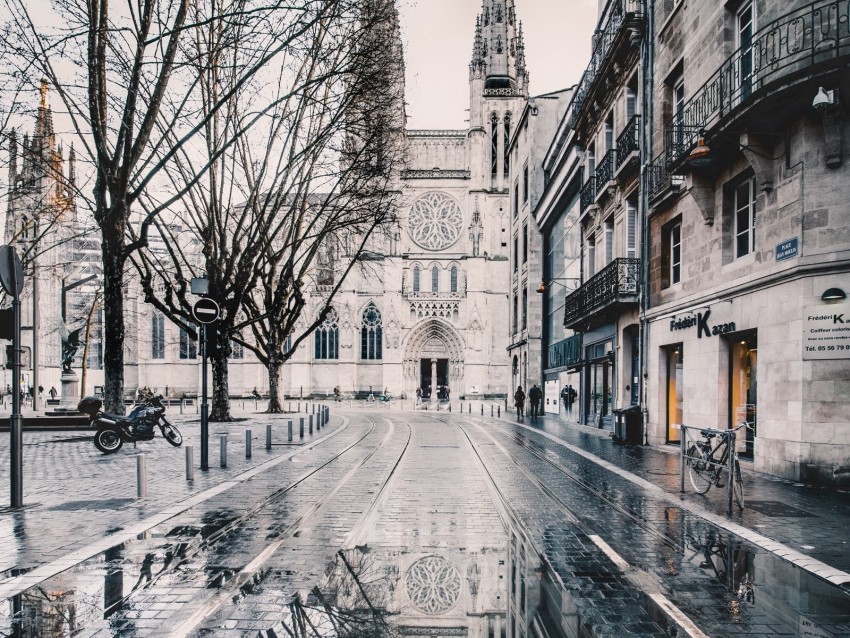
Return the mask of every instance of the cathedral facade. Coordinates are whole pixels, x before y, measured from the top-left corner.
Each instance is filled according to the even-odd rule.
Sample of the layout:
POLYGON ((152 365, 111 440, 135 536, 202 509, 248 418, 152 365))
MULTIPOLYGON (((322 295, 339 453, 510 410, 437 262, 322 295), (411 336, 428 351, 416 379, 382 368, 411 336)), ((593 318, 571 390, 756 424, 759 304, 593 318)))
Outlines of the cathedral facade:
MULTIPOLYGON (((380 240, 364 267, 349 274, 324 325, 298 346, 283 369, 281 384, 285 396, 330 395, 335 387, 352 396, 383 392, 413 397, 419 389, 424 399, 505 396, 510 382, 508 365, 510 220, 509 211, 510 138, 528 97, 528 82, 521 31, 512 0, 485 0, 476 22, 469 73, 469 127, 461 130, 405 130, 405 159, 397 174, 397 188, 401 194, 396 228, 380 240)), ((134 294, 131 283, 126 321, 125 392, 130 397, 143 385, 173 397, 200 392, 200 351, 183 329, 171 324, 134 294)), ((45 85, 33 140, 25 142, 26 154, 40 153, 35 166, 47 167, 36 181, 19 177, 12 157, 13 187, 7 214, 6 242, 17 241, 32 202, 56 201, 40 208, 70 216, 73 210, 73 157, 66 172, 52 129, 45 85)), ((76 264, 55 264, 53 270, 43 270, 43 295, 49 291, 50 303, 38 303, 43 308, 38 341, 45 344, 38 356, 41 385, 58 387, 59 359, 57 330, 62 330, 62 289, 91 277, 76 264)), ((248 352, 236 346, 228 369, 231 395, 248 395, 254 387, 263 392, 268 386, 267 371, 248 352)), ((75 292, 89 291, 72 310, 65 308, 67 327, 82 326, 91 314, 96 338, 100 313, 91 296, 97 282, 93 279, 75 292)), ((104 381, 97 357, 90 354, 85 392, 92 392, 104 381)), ((318 311, 319 296, 315 308, 307 307, 305 318, 318 311)), ((82 353, 78 353, 75 368, 80 367, 82 353)))

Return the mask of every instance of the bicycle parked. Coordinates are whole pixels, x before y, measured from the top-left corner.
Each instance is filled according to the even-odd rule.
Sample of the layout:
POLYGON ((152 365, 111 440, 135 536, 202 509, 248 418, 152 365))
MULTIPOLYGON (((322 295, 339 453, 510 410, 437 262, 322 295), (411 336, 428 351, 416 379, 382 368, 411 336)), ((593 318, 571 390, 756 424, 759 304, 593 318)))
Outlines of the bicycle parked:
MULTIPOLYGON (((703 440, 695 440, 687 451, 687 461, 689 477, 691 483, 697 493, 704 494, 713 486, 722 487, 721 480, 725 471, 728 475, 731 434, 745 427, 752 429, 752 425, 746 421, 729 430, 719 430, 705 429, 699 430, 703 440)), ((732 487, 734 496, 740 508, 744 508, 745 501, 743 481, 737 450, 731 450, 733 456, 733 476, 727 479, 733 481, 732 487)))

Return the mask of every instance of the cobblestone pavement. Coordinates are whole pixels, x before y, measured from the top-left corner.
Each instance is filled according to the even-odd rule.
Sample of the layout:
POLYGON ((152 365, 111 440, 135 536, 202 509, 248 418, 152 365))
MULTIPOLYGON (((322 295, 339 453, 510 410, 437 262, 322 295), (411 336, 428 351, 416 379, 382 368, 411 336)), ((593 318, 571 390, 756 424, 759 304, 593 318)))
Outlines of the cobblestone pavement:
MULTIPOLYGON (((821 562, 843 569, 847 507, 846 494, 791 484, 747 473, 747 498, 759 508, 726 519, 722 490, 680 496, 676 456, 652 449, 618 447, 596 432, 544 418, 523 423, 471 414, 402 411, 394 406, 340 411, 332 405, 332 423, 299 441, 296 417, 294 445, 285 444, 286 419, 246 412, 246 422, 212 426, 211 469, 186 482, 182 451, 156 440, 105 458, 91 444, 90 435, 33 433, 25 434, 25 509, 0 513, 1 593, 10 598, 5 613, 0 607, 0 630, 10 631, 12 611, 54 629, 50 636, 248 636, 285 635, 294 604, 363 607, 356 595, 392 612, 390 623, 400 635, 517 635, 519 628, 547 622, 551 636, 850 636, 850 594, 815 572, 821 562), (135 499, 135 456, 144 451, 151 476, 146 499, 135 499), (217 467, 219 433, 229 434, 230 452, 227 469, 217 467), (783 546, 809 554, 812 564, 802 568, 783 558, 783 546), (265 423, 274 422, 276 446, 265 451, 265 423), (253 457, 244 459, 244 429, 252 429, 253 457), (831 546, 802 547, 808 537, 831 546), (771 500, 787 509, 760 505, 771 500)), ((174 417, 197 456, 197 416, 174 417)))

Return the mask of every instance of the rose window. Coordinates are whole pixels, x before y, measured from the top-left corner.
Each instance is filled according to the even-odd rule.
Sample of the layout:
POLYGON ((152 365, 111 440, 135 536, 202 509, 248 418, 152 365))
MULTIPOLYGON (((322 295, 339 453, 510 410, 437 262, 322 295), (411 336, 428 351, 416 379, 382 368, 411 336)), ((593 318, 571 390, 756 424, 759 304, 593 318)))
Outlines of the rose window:
POLYGON ((459 597, 461 589, 461 577, 456 567, 444 559, 436 556, 431 556, 419 560, 410 567, 406 576, 406 590, 411 601, 420 611, 430 614, 438 614, 446 612, 455 605, 459 597))
POLYGON ((463 215, 460 207, 454 199, 442 193, 432 192, 420 197, 412 206, 409 221, 409 230, 411 237, 416 244, 428 250, 441 250, 449 247, 455 243, 460 237, 463 225, 463 215))

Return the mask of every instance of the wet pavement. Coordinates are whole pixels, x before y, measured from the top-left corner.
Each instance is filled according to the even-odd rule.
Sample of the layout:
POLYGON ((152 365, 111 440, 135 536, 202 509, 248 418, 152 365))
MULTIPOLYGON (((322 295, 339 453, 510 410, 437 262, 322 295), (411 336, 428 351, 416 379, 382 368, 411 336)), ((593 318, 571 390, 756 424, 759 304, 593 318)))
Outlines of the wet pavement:
MULTIPOLYGON (((850 587, 837 585, 847 568, 846 531, 850 516, 847 493, 792 484, 746 473, 749 509, 726 518, 723 490, 679 495, 678 457, 660 450, 616 446, 601 433, 548 418, 520 423, 477 415, 332 406, 331 424, 300 441, 295 418, 295 442, 287 444, 284 418, 245 412, 246 422, 211 425, 210 470, 185 481, 183 452, 158 439, 105 458, 78 433, 26 433, 25 438, 25 509, 0 513, 0 592, 7 601, 0 609, 0 636, 481 636, 850 636, 850 587), (150 476, 147 498, 135 499, 135 456, 144 451, 150 476), (229 436, 228 468, 218 468, 218 436, 229 436), (244 458, 244 429, 253 431, 253 457, 244 458), (265 423, 274 422, 274 447, 265 451, 265 423)), ((197 456, 197 416, 173 418, 197 456)))

